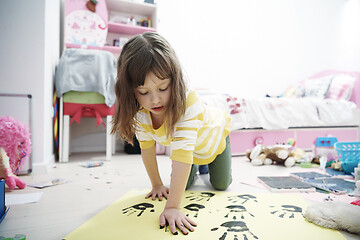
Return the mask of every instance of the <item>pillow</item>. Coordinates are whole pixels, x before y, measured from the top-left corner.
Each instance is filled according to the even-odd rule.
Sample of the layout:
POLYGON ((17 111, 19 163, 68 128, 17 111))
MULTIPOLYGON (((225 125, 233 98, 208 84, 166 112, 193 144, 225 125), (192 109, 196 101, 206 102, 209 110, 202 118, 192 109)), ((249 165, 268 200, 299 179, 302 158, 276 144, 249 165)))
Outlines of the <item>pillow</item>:
POLYGON ((318 78, 307 79, 304 83, 304 97, 308 97, 319 98, 324 99, 327 93, 330 86, 332 80, 334 76, 332 75, 328 75, 330 76, 326 76, 318 78))
POLYGON ((346 74, 337 74, 332 80, 330 87, 326 96, 326 98, 334 99, 339 100, 341 99, 346 100, 350 100, 354 86, 355 82, 355 78, 353 76, 346 74))
POLYGON ((299 98, 304 96, 304 87, 302 85, 298 84, 297 86, 291 86, 286 89, 285 90, 283 94, 282 95, 283 97, 294 98, 299 98))

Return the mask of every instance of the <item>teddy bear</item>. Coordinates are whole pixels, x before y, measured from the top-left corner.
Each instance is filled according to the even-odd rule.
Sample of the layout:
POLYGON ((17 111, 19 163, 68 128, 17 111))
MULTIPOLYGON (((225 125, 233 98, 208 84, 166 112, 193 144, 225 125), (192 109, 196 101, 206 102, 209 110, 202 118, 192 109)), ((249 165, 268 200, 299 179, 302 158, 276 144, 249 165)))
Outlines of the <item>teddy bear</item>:
POLYGON ((16 176, 20 167, 28 158, 31 151, 31 140, 29 131, 27 126, 21 122, 9 116, 0 117, 0 179, 4 179, 7 186, 12 190, 17 187, 21 189, 26 188, 26 183, 16 176))
POLYGON ((254 166, 269 165, 274 164, 272 163, 282 164, 287 167, 291 167, 295 165, 295 159, 291 154, 290 147, 292 146, 284 145, 276 145, 268 147, 258 144, 252 150, 248 150, 246 153, 247 157, 254 166))

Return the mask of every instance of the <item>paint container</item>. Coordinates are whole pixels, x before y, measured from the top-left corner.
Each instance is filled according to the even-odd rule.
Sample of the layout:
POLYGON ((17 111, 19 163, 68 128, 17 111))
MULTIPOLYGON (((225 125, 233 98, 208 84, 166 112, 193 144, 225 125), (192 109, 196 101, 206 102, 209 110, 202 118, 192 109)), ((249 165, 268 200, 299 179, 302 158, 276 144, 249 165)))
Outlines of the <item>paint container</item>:
POLYGON ((358 181, 360 181, 360 162, 358 166, 359 167, 354 168, 354 172, 355 182, 358 181))
POLYGON ((80 166, 88 168, 97 167, 101 166, 105 163, 101 162, 83 162, 85 163, 80 163, 80 166))

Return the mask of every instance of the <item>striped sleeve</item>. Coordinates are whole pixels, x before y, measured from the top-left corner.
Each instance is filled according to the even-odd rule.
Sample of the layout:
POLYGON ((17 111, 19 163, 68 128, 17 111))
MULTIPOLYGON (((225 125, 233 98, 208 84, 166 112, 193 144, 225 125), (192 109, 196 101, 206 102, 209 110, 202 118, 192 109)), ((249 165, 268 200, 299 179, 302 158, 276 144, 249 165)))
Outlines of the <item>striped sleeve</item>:
POLYGON ((192 164, 193 162, 193 152, 195 149, 197 139, 198 131, 201 126, 203 115, 203 107, 202 103, 195 92, 190 92, 187 97, 185 114, 175 126, 174 135, 171 144, 172 153, 170 158, 173 160, 185 163, 192 164))
POLYGON ((136 136, 139 142, 140 148, 143 149, 149 148, 153 146, 155 144, 155 140, 154 140, 150 129, 152 128, 151 123, 151 121, 144 112, 138 112, 137 115, 137 120, 138 118, 136 129, 136 136))

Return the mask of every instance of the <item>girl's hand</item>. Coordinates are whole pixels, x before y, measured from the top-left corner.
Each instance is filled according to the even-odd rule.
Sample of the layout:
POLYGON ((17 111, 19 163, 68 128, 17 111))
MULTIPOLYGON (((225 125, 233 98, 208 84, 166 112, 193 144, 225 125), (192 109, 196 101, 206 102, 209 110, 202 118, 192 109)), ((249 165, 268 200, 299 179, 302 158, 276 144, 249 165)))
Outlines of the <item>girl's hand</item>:
POLYGON ((190 229, 191 232, 195 230, 193 226, 194 226, 198 225, 192 220, 186 216, 179 210, 175 208, 165 208, 161 215, 160 216, 160 228, 166 227, 165 226, 168 222, 171 232, 175 235, 179 234, 178 233, 176 229, 176 227, 181 230, 183 234, 187 235, 190 229))
POLYGON ((168 198, 169 190, 169 188, 164 186, 165 185, 160 185, 152 188, 151 192, 146 195, 146 198, 148 198, 152 196, 152 200, 156 200, 156 196, 161 201, 163 200, 163 196, 166 200, 168 198))

